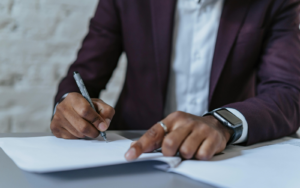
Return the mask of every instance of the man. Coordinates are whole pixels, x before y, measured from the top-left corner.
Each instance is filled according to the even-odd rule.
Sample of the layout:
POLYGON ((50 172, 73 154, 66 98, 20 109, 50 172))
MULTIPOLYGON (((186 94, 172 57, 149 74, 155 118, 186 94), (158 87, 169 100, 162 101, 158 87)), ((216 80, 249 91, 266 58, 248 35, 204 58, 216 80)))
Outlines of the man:
POLYGON ((108 129, 130 130, 150 129, 137 141, 133 143, 125 156, 127 160, 136 159, 142 152, 148 152, 160 147, 165 156, 173 156, 178 150, 184 159, 195 158, 202 160, 208 160, 215 154, 224 150, 227 144, 242 143, 247 145, 278 138, 294 133, 299 127, 300 63, 299 0, 201 0, 132 0, 128 1, 118 0, 101 0, 94 17, 91 19, 89 32, 84 40, 76 61, 71 65, 68 73, 61 83, 55 100, 56 108, 51 125, 51 130, 55 136, 68 139, 89 137, 96 138, 100 132, 108 129), (97 98, 109 80, 122 52, 126 52, 128 63, 125 83, 115 110, 97 98), (98 112, 94 112, 87 101, 80 94, 72 75, 75 70, 81 74, 98 112), (205 112, 210 112, 203 117, 205 112))

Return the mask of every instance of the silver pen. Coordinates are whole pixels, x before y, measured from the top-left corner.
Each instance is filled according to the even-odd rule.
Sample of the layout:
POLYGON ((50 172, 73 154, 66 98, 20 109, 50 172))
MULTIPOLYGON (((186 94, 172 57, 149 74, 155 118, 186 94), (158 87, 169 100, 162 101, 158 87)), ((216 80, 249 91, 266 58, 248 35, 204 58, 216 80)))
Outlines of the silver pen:
MULTIPOLYGON (((87 91, 82 79, 79 73, 78 72, 74 72, 73 75, 79 89, 82 95, 90 104, 92 108, 96 111, 96 110, 90 97, 88 91, 87 91)), ((101 132, 100 133, 104 140, 107 142, 106 134, 107 133, 99 131, 101 132)))

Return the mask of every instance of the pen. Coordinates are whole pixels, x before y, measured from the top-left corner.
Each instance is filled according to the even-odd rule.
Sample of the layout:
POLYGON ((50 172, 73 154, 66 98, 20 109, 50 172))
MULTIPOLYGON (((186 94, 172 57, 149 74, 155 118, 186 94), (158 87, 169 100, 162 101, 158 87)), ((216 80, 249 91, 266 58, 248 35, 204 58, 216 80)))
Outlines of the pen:
MULTIPOLYGON (((73 75, 79 89, 83 97, 88 101, 92 108, 96 111, 96 110, 88 93, 88 91, 87 91, 82 79, 79 73, 78 72, 74 72, 73 75)), ((104 140, 107 142, 106 134, 107 133, 99 131, 101 132, 100 133, 104 140)))

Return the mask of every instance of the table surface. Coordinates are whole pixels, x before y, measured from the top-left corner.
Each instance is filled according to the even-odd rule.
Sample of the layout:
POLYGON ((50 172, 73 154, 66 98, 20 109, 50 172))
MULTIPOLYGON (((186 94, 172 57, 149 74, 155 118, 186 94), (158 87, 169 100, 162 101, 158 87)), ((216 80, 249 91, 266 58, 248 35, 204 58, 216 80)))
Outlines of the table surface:
MULTIPOLYGON (((144 188, 153 187, 157 188, 162 187, 167 188, 186 187, 195 188, 193 187, 202 188, 212 188, 213 186, 197 181, 192 180, 186 177, 177 174, 164 172, 153 168, 156 162, 143 162, 110 166, 85 169, 61 172, 41 174, 31 173, 19 169, 7 155, 0 148, 0 188, 16 188, 14 187, 23 188, 54 188, 52 187, 59 188, 61 187, 66 188, 87 188, 92 187, 113 188, 117 187, 128 188, 142 187, 144 188)), ((46 136, 53 135, 50 133, 7 133, 9 134, 1 133, 0 137, 25 137, 46 136)), ((110 131, 121 135, 129 139, 136 140, 142 135, 144 131, 110 131)))

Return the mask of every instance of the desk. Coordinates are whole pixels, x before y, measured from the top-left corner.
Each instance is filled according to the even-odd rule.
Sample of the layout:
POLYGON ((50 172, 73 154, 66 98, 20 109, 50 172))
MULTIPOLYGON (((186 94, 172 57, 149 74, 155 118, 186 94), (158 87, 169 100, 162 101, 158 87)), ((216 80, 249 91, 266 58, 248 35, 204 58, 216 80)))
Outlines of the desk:
MULTIPOLYGON (((198 182, 177 174, 167 173, 153 168, 154 162, 144 162, 103 167, 92 168, 79 170, 61 172, 42 174, 31 173, 20 170, 6 154, 0 148, 0 187, 3 188, 68 188, 87 188, 91 187, 112 188, 118 187, 127 188, 143 187, 144 188, 157 188, 161 187, 168 188, 181 188, 185 187, 194 188, 211 188, 214 187, 204 183, 198 182)), ((1 133, 0 137, 25 137, 46 136, 53 135, 50 133, 11 133, 7 134, 1 133)), ((129 139, 136 140, 143 134, 143 131, 110 131, 121 135, 129 139)))

